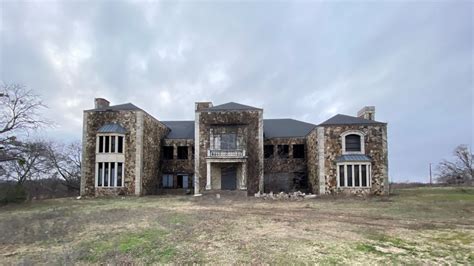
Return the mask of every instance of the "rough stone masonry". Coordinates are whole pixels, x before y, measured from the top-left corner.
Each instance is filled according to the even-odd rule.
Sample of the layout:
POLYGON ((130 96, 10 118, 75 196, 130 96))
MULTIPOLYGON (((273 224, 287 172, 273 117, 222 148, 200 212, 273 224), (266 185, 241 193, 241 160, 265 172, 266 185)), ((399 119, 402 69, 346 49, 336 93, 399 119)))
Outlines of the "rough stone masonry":
POLYGON ((318 125, 292 119, 263 119, 263 109, 232 102, 214 106, 211 102, 196 102, 194 120, 180 121, 159 120, 133 104, 129 103, 111 106, 106 99, 96 97, 94 108, 83 112, 83 156, 81 186, 81 195, 90 196, 117 195, 143 195, 169 193, 198 195, 223 191, 253 195, 257 193, 289 193, 299 191, 316 194, 342 194, 380 195, 388 193, 388 176, 387 123, 375 121, 375 106, 365 106, 354 116, 338 114, 318 125))

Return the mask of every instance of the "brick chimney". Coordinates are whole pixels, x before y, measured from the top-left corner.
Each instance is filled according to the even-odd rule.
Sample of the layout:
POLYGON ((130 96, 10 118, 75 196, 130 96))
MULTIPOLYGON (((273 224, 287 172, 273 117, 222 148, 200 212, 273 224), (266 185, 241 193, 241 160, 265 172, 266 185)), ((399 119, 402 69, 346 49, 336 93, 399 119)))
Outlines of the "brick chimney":
POLYGON ((110 102, 107 100, 103 98, 95 98, 94 103, 95 101, 95 109, 104 108, 109 107, 110 102))
POLYGON ((205 109, 213 107, 213 106, 212 102, 196 102, 195 105, 195 111, 198 112, 199 112, 205 109))
POLYGON ((358 111, 357 115, 360 119, 361 118, 369 120, 375 120, 375 106, 365 106, 365 107, 358 111))

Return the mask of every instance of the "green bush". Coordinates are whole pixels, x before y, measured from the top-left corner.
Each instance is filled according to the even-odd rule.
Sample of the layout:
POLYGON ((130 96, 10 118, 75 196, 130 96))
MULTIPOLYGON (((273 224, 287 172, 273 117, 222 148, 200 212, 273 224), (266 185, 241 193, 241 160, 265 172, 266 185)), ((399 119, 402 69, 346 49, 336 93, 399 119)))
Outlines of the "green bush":
POLYGON ((5 184, 2 186, 0 186, 0 204, 17 203, 21 203, 27 200, 27 193, 25 189, 22 185, 16 184, 5 184))

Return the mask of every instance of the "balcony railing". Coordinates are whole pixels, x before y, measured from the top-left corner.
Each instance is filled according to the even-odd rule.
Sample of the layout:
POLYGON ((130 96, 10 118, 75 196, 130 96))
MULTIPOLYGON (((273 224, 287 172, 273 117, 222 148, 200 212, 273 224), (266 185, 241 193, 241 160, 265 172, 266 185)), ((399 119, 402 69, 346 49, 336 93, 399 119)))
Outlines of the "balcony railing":
POLYGON ((238 158, 245 157, 246 155, 246 153, 244 149, 242 150, 214 150, 208 149, 207 154, 208 157, 223 158, 238 158))

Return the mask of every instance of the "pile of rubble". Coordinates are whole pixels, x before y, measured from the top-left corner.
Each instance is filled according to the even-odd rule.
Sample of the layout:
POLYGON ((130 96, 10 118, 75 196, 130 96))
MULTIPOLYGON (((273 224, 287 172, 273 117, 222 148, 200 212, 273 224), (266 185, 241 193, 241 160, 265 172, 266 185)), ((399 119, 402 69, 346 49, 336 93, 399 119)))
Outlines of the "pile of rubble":
POLYGON ((260 191, 256 193, 255 194, 256 199, 257 198, 277 200, 297 200, 312 199, 317 198, 315 194, 308 193, 308 194, 300 192, 300 191, 289 193, 282 192, 273 194, 275 193, 272 192, 268 193, 260 193, 260 191))

